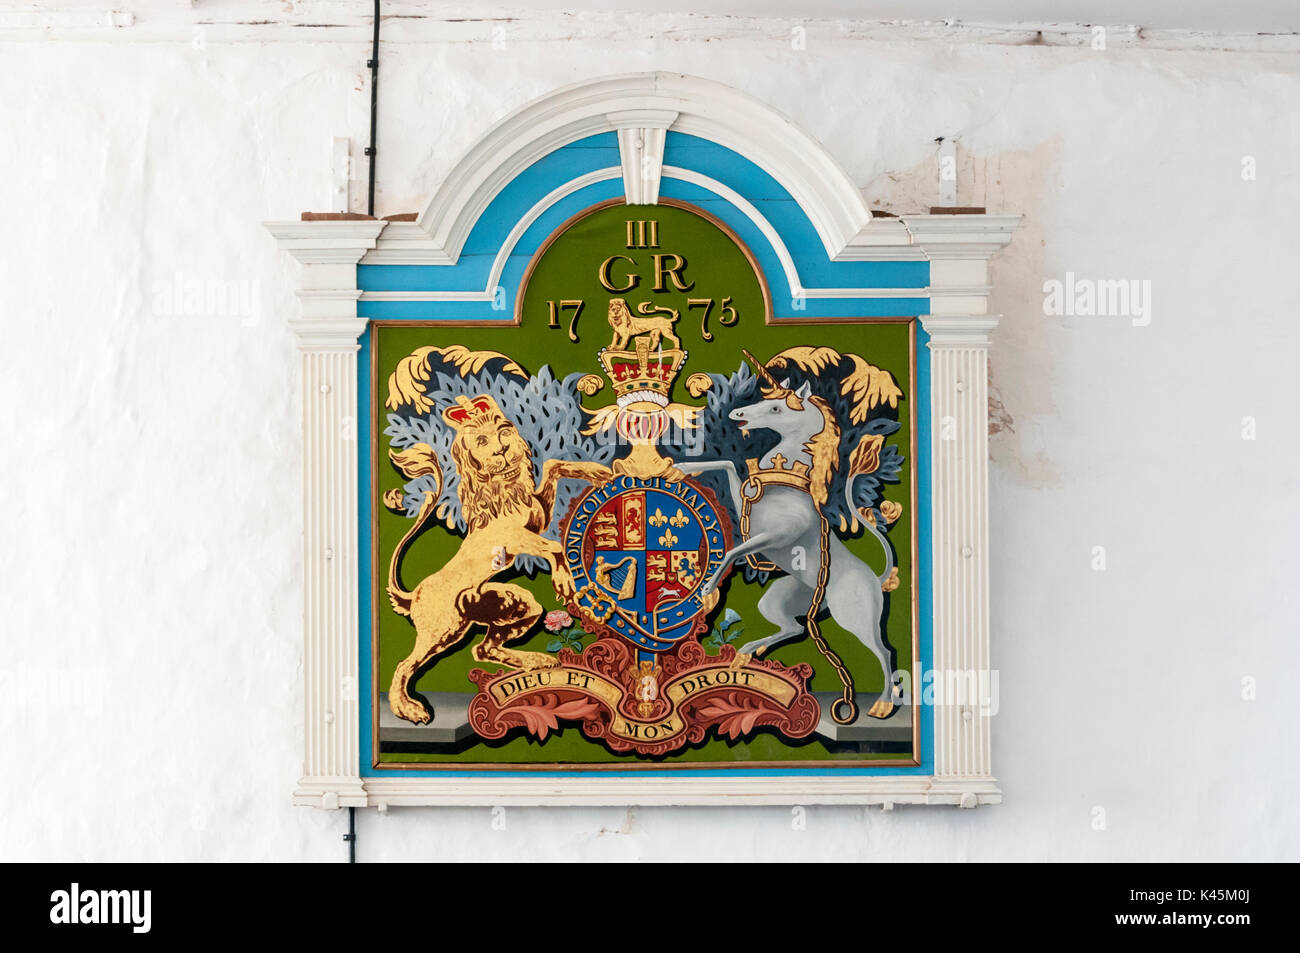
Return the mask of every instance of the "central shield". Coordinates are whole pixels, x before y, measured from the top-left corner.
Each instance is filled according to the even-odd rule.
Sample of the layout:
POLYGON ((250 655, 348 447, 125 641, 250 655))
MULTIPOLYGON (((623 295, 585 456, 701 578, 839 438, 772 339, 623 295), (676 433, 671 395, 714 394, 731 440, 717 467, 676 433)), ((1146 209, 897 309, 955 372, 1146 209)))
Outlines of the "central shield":
POLYGON ((716 592, 706 596, 700 592, 703 583, 717 569, 731 544, 730 529, 710 491, 691 481, 676 482, 661 477, 645 478, 623 475, 591 489, 576 501, 563 527, 566 564, 577 586, 571 608, 600 633, 621 636, 642 652, 665 652, 693 633, 705 629, 704 617, 716 600, 716 592))

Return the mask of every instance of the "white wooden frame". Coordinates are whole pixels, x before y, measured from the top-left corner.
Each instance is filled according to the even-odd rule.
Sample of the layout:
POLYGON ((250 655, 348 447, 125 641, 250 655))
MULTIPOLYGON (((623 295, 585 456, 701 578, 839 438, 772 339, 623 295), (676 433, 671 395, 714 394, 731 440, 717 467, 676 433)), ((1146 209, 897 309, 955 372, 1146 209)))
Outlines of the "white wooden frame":
POLYGON ((815 140, 770 108, 724 85, 675 74, 645 73, 578 83, 532 102, 503 119, 463 156, 415 223, 366 220, 267 223, 280 245, 301 263, 301 316, 292 320, 303 362, 305 607, 304 624, 305 736, 304 773, 293 794, 295 803, 322 807, 412 805, 607 804, 945 804, 972 807, 1002 799, 990 762, 990 712, 978 699, 941 692, 933 700, 934 773, 830 777, 771 776, 699 777, 683 771, 671 777, 605 777, 590 771, 568 777, 486 774, 482 777, 360 776, 359 661, 356 404, 358 338, 368 324, 356 315, 358 262, 454 264, 472 225, 502 187, 538 158, 570 142, 599 132, 617 131, 626 196, 640 205, 657 202, 665 131, 673 129, 713 140, 751 158, 783 184, 806 211, 833 261, 920 258, 931 261, 930 315, 921 317, 931 349, 933 667, 938 685, 989 683, 987 480, 987 347, 998 317, 987 314, 990 257, 1010 240, 1019 216, 911 215, 876 220, 846 173, 815 140))

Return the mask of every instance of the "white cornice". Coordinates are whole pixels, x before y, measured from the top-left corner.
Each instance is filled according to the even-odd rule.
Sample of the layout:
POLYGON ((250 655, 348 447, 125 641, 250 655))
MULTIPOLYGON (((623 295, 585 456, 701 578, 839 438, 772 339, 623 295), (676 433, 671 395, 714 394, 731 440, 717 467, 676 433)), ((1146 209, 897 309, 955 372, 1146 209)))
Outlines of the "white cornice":
POLYGON ((345 220, 285 221, 263 223, 265 228, 276 238, 280 246, 303 264, 356 264, 367 251, 375 247, 377 239, 389 223, 383 220, 365 219, 345 220))
POLYGON ((388 223, 380 219, 269 222, 265 226, 282 247, 302 264, 302 274, 297 295, 301 303, 301 313, 287 322, 297 337, 299 349, 306 353, 344 353, 357 351, 359 337, 368 322, 356 316, 356 305, 362 292, 356 287, 356 265, 367 251, 374 248, 376 240, 388 223))
POLYGON ((989 258, 1009 242, 1023 218, 1019 215, 953 214, 923 215, 901 215, 899 220, 909 231, 914 242, 925 249, 927 258, 989 258))
POLYGON ((924 329, 930 337, 930 347, 987 347, 990 333, 999 325, 1000 315, 977 314, 971 315, 941 314, 921 315, 920 320, 924 329))
POLYGON ((338 316, 313 318, 293 318, 287 322, 295 334, 299 350, 306 353, 355 352, 359 347, 358 339, 365 330, 368 322, 363 318, 338 316))

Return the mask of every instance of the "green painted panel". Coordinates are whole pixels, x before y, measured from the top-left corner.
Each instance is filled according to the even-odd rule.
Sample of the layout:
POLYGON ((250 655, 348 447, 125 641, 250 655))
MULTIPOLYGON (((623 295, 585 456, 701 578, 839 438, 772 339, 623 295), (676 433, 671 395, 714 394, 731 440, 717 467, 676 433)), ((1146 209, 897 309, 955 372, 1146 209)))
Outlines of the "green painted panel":
MULTIPOLYGON (((885 631, 900 673, 914 671, 913 492, 913 327, 911 322, 766 324, 765 288, 745 250, 714 221, 683 206, 631 207, 617 205, 598 209, 555 235, 521 288, 519 326, 454 326, 447 323, 378 322, 373 329, 376 478, 373 482, 375 524, 375 693, 384 692, 416 640, 412 622, 391 610, 386 588, 390 557, 413 522, 406 513, 393 513, 382 504, 383 493, 400 491, 412 502, 414 481, 389 462, 388 455, 404 434, 424 433, 437 449, 451 438, 440 412, 454 402, 454 394, 494 393, 503 413, 517 422, 538 417, 538 445, 552 446, 548 422, 578 398, 591 411, 615 402, 609 381, 597 394, 582 396, 558 383, 570 375, 605 375, 597 353, 611 343, 609 300, 621 296, 631 309, 673 309, 680 315, 670 326, 688 355, 671 390, 672 401, 703 408, 713 427, 725 427, 728 405, 713 406, 688 394, 684 382, 694 373, 735 376, 745 364, 742 346, 764 361, 788 348, 812 345, 859 356, 890 375, 901 391, 896 407, 877 408, 872 416, 893 429, 883 441, 896 462, 882 496, 900 509, 888 532, 897 556, 900 584, 886 599, 885 631), (462 377, 454 366, 439 363, 424 386, 436 406, 423 416, 405 405, 396 413, 384 407, 398 364, 424 347, 454 345, 506 355, 534 381, 502 372, 503 360, 489 361, 462 377)), ((817 735, 795 740, 764 729, 738 740, 715 736, 660 758, 615 753, 583 736, 575 723, 562 721, 544 740, 518 732, 497 743, 474 738, 450 746, 380 744, 380 765, 403 764, 721 764, 822 761, 831 764, 910 760, 911 744, 870 752, 817 735)), ((472 651, 482 632, 472 627, 467 636, 438 657, 414 684, 419 693, 472 693, 470 670, 504 671, 504 667, 475 661, 472 651)), ((734 612, 741 620, 728 628, 733 646, 775 631, 757 609, 765 584, 733 572, 709 621, 712 626, 734 612)), ((455 557, 465 535, 439 523, 416 538, 401 562, 401 578, 410 590, 455 557)), ((853 675, 859 693, 879 693, 884 683, 880 667, 866 647, 831 617, 823 618, 822 633, 853 675)), ((812 667, 811 691, 840 692, 841 681, 810 639, 804 636, 776 647, 769 657, 789 666, 804 662, 812 667)), ((495 578, 524 587, 548 610, 562 608, 546 571, 530 577, 511 568, 495 578)), ((878 542, 860 531, 839 533, 849 550, 879 572, 885 560, 878 542)), ((553 653, 558 636, 539 625, 511 648, 553 653)), ((714 403, 729 386, 720 378, 713 389, 714 403)), ((444 452, 441 457, 448 478, 456 466, 444 452)), ((850 446, 844 446, 838 463, 847 468, 850 446)), ((626 445, 603 451, 624 457, 626 445)), ((716 640, 704 639, 710 653, 717 654, 716 640)), ((761 430, 748 437, 761 447, 761 430)), ((590 646, 595 635, 575 639, 590 646)), ((795 369, 795 380, 811 376, 795 369)))

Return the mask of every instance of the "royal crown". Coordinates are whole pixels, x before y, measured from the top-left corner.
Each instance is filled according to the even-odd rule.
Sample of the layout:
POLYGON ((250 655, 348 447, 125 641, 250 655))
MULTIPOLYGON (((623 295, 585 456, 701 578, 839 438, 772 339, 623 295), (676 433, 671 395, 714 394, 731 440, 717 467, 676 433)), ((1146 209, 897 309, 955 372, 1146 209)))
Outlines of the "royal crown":
POLYGON ((649 339, 642 337, 634 340, 635 351, 602 348, 599 357, 607 375, 613 385, 618 404, 621 408, 642 401, 667 406, 672 386, 687 356, 687 352, 677 348, 651 350, 649 339))
POLYGON ((457 396, 457 405, 447 408, 443 414, 445 421, 458 430, 501 419, 503 415, 493 396, 483 394, 470 399, 462 395, 457 396))

